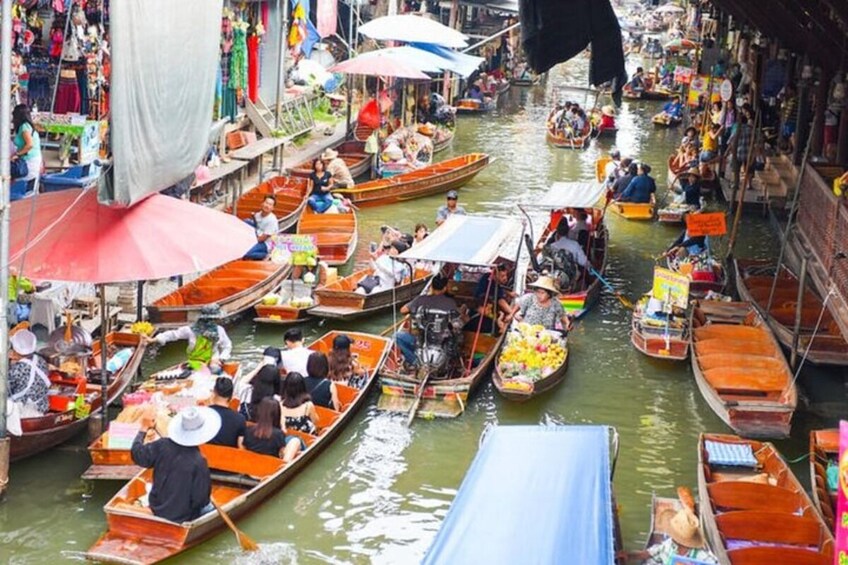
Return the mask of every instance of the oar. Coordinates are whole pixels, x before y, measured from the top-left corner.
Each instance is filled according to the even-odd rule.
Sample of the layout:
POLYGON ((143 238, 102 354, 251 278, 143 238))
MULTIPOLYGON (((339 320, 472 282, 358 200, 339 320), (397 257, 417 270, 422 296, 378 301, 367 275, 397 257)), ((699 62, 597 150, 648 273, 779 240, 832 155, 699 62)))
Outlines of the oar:
POLYGON ((587 267, 590 273, 594 276, 611 292, 617 297, 624 307, 631 309, 634 307, 632 303, 628 298, 624 296, 618 291, 606 280, 590 265, 587 264, 587 267))
POLYGON ((412 423, 416 415, 417 411, 425 390, 430 378, 432 372, 428 372, 420 385, 418 393, 409 413, 406 424, 408 428, 412 423))
POLYGON ((210 497, 210 501, 219 513, 226 524, 234 533, 243 551, 255 551, 259 549, 258 544, 245 534, 245 533, 238 529, 236 525, 224 510, 214 499, 210 497))

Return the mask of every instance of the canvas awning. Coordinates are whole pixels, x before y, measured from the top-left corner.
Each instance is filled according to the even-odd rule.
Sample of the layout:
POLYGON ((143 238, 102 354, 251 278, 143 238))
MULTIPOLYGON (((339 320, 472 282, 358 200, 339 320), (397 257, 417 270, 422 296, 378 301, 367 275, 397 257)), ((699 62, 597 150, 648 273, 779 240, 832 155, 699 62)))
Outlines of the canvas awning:
POLYGON ((471 465, 444 521, 423 561, 425 565, 444 563, 485 563, 489 565, 527 563, 614 564, 615 553, 610 464, 609 428, 603 426, 498 426, 489 433, 471 465))
POLYGON ((514 219, 478 216, 452 215, 423 241, 400 255, 401 259, 452 263, 476 266, 489 266, 495 263, 497 258, 503 256, 513 258, 516 250, 510 243, 517 245, 515 238, 520 231, 520 222, 514 219))
POLYGON ((605 189, 603 184, 595 182, 555 182, 540 199, 528 204, 528 206, 550 209, 575 208, 590 208, 596 206, 605 189))

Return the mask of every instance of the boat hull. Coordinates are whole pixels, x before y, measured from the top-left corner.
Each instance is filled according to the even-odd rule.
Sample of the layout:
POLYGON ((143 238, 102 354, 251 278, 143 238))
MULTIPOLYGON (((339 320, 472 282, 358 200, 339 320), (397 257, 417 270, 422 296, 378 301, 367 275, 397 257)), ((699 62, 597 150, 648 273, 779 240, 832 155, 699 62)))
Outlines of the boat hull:
POLYGON ((297 226, 297 234, 315 235, 319 258, 330 266, 336 266, 343 265, 349 261, 355 251, 358 240, 357 217, 354 210, 339 214, 315 214, 308 205, 303 211, 297 226))
POLYGON ((652 193, 650 202, 646 203, 640 203, 611 201, 608 208, 614 213, 629 220, 642 221, 649 221, 653 220, 656 214, 656 199, 652 193))
POLYGON ((309 179, 283 176, 276 176, 266 181, 240 196, 235 206, 227 209, 227 213, 234 213, 241 219, 245 220, 250 218, 259 211, 266 195, 273 195, 276 200, 274 213, 278 220, 279 232, 285 232, 293 228, 306 202, 311 186, 309 179))
POLYGON ((565 380, 568 366, 568 350, 566 350, 566 355, 564 361, 557 369, 547 376, 533 383, 503 378, 500 372, 498 364, 496 362, 492 375, 492 380, 495 387, 502 396, 507 399, 518 402, 525 402, 553 389, 565 380))
POLYGON ((809 462, 812 499, 815 506, 830 531, 835 532, 835 518, 837 507, 837 493, 829 490, 827 477, 826 466, 831 461, 838 464, 839 454, 839 429, 828 429, 826 430, 811 430, 810 435, 810 443, 809 462))
POLYGON ((681 338, 669 338, 667 341, 664 336, 660 334, 653 334, 643 331, 636 319, 634 318, 630 334, 631 342, 636 349, 645 355, 651 357, 658 359, 678 361, 684 360, 688 357, 689 347, 689 341, 688 336, 681 338))
POLYGON ((363 277, 373 274, 373 269, 363 269, 336 283, 331 284, 315 291, 315 295, 318 301, 318 305, 309 310, 309 315, 324 318, 348 320, 384 310, 398 304, 404 304, 419 295, 432 277, 432 273, 420 271, 416 274, 416 278, 407 284, 398 285, 392 289, 385 290, 366 295, 355 293, 356 285, 363 277))

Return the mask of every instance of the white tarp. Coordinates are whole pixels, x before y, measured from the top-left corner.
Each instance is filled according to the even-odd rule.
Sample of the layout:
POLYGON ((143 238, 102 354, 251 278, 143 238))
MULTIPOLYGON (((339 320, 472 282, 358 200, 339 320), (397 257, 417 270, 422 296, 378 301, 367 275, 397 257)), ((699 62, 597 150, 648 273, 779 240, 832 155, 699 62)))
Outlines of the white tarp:
POLYGON ((530 206, 551 209, 557 209, 570 207, 577 208, 588 208, 596 206, 605 190, 604 184, 593 182, 555 182, 551 187, 541 198, 527 204, 530 206))
POLYGON ((222 0, 122 0, 109 4, 112 44, 111 107, 111 135, 113 158, 112 194, 100 194, 100 200, 130 205, 187 177, 200 163, 207 149, 214 99, 219 52, 222 0))

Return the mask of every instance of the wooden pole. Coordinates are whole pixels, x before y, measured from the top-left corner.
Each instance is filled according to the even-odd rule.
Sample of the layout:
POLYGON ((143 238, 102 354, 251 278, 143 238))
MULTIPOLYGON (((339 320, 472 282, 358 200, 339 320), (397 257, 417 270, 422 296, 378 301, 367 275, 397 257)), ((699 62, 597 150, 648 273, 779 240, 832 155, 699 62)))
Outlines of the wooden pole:
POLYGON ((829 86, 832 78, 832 74, 829 70, 822 68, 818 85, 815 94, 815 111, 813 119, 813 125, 812 144, 811 150, 814 156, 822 156, 824 147, 824 125, 829 86))
MULTIPOLYGON (((753 159, 754 148, 758 129, 760 125, 761 113, 757 112, 754 118, 754 123, 752 127, 752 133, 746 161, 745 174, 745 181, 742 186, 736 206, 733 224, 728 244, 728 257, 733 256, 733 249, 735 245, 742 213, 744 198, 749 182, 750 171, 753 159)), ((734 200, 736 200, 735 190, 734 188, 734 200)), ((738 178, 734 182, 736 183, 740 182, 738 178)), ((736 168, 741 168, 738 163, 736 168)), ((738 176, 741 177, 741 170, 738 176)))
POLYGON ((101 321, 100 332, 101 348, 100 352, 101 366, 101 405, 102 409, 101 416, 101 433, 106 433, 108 426, 108 377, 107 362, 108 364, 107 345, 108 321, 109 321, 106 298, 106 285, 102 284, 99 289, 100 293, 100 311, 101 321))
MULTIPOLYGON (((799 338, 800 327, 802 319, 803 302, 806 274, 808 261, 806 256, 803 256, 802 259, 799 277, 799 282, 796 307, 795 312, 795 319, 792 338, 792 345, 790 353, 790 364, 794 371, 797 367, 797 353, 799 338)), ((776 276, 780 276, 778 270, 776 276)))

